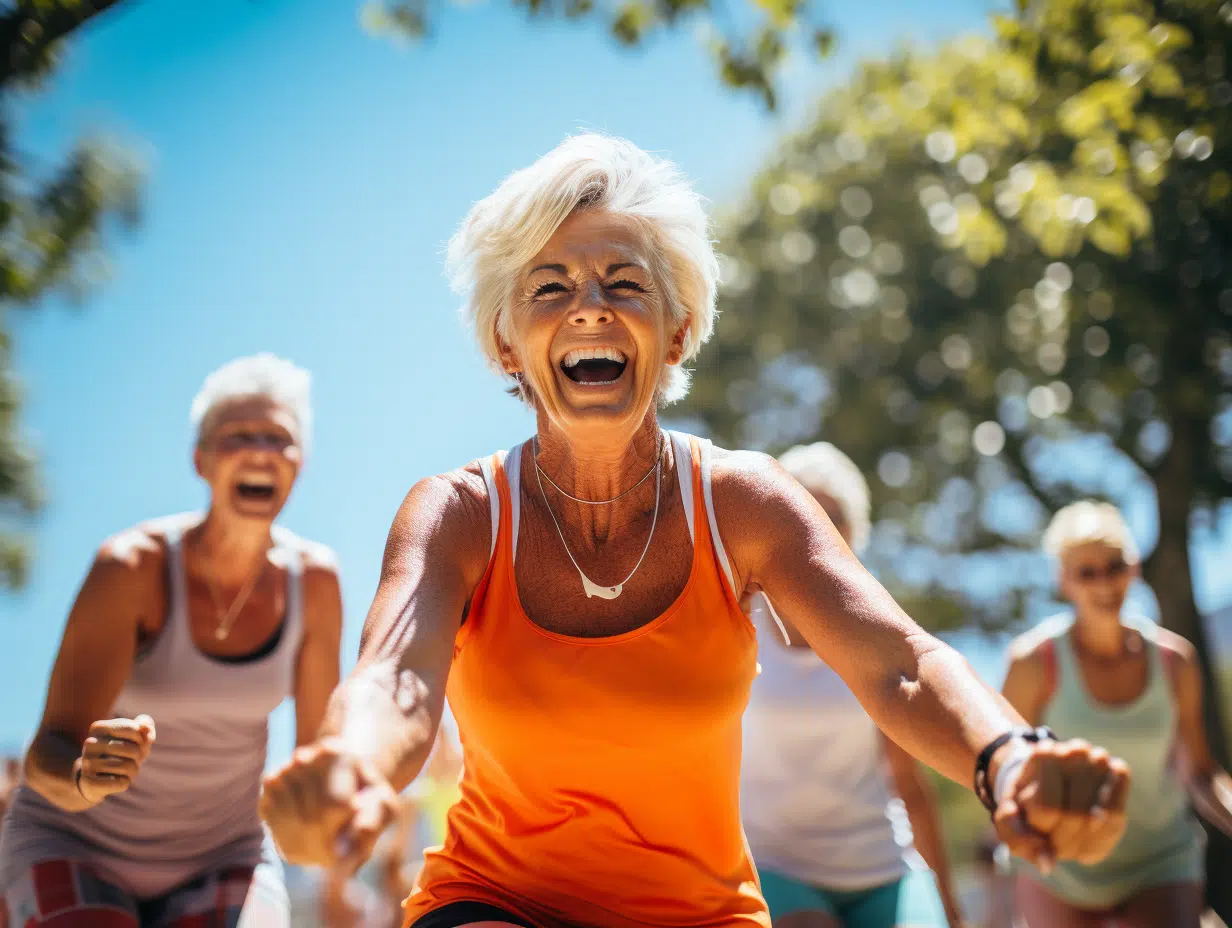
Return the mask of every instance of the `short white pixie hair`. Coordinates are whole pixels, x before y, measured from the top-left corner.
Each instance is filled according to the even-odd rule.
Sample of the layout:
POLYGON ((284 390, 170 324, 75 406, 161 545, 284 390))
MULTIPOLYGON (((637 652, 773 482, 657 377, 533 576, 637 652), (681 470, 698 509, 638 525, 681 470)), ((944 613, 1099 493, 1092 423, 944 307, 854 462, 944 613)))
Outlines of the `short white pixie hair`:
POLYGON ((1139 562, 1139 552, 1128 526, 1119 510, 1113 504, 1091 500, 1083 500, 1064 507, 1055 514, 1043 536, 1043 547, 1048 554, 1059 559, 1071 548, 1090 543, 1101 543, 1113 548, 1120 550, 1126 563, 1132 565, 1139 562))
POLYGON ((778 461, 784 469, 807 489, 824 493, 837 502, 851 534, 851 547, 854 552, 862 551, 868 541, 871 529, 871 507, 869 486, 861 472, 848 456, 828 442, 817 442, 807 445, 798 445, 783 453, 778 461))
POLYGON ((262 397, 287 408, 295 417, 300 429, 300 444, 306 451, 311 437, 312 413, 310 401, 311 377, 308 371, 270 353, 260 353, 230 361, 208 375, 191 405, 190 417, 199 445, 206 436, 213 414, 219 407, 237 400, 262 397))
POLYGON ((539 253, 562 223, 578 209, 595 209, 635 218, 645 228, 650 246, 651 273, 664 296, 666 307, 676 325, 689 321, 681 365, 667 365, 659 393, 662 402, 676 401, 688 393, 688 374, 682 364, 694 358, 713 330, 719 267, 710 235, 710 223, 701 197, 673 163, 645 152, 627 140, 599 134, 584 134, 570 137, 533 164, 506 177, 493 193, 473 206, 448 245, 446 268, 455 291, 464 297, 462 313, 490 364, 501 371, 500 343, 511 343, 510 307, 517 274, 539 253))

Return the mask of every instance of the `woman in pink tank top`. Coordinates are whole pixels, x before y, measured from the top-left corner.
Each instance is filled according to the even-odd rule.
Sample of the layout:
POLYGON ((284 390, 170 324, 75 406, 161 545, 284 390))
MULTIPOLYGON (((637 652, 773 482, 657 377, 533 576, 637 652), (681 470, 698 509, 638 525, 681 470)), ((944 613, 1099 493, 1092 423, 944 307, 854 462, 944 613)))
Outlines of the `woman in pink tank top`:
POLYGON ((12 924, 26 928, 181 928, 204 925, 288 928, 289 909, 277 859, 264 839, 257 806, 265 758, 268 713, 288 695, 295 697, 298 742, 314 737, 339 674, 341 605, 333 554, 274 525, 299 474, 309 429, 308 374, 269 354, 235 360, 208 377, 191 410, 197 433, 195 467, 211 491, 209 511, 145 522, 103 543, 71 610, 49 685, 44 717, 25 757, 24 778, 0 831, 0 886, 12 924))

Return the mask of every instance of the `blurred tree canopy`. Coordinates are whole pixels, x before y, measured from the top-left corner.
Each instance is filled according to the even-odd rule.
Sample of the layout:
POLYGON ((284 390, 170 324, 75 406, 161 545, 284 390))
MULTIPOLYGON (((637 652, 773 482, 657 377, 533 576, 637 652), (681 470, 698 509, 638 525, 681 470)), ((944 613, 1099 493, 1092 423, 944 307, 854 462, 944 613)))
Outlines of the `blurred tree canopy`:
MULTIPOLYGON (((1054 509, 1080 496, 1155 500, 1160 535, 1143 568, 1166 624, 1195 643, 1203 659, 1209 694, 1218 692, 1192 586, 1188 545, 1232 495, 1232 126, 1229 116, 1232 4, 1206 0, 1039 0, 993 22, 992 36, 963 38, 934 51, 907 50, 860 66, 847 84, 823 99, 809 125, 786 141, 743 201, 720 218, 724 280, 716 335, 686 407, 726 442, 773 451, 821 436, 842 447, 870 476, 878 525, 869 559, 912 613, 936 629, 971 622, 997 629, 1020 618, 1029 602, 1050 599, 1051 570, 1036 550, 1041 529, 1054 509)), ((1225 740, 1213 697, 1209 733, 1226 762, 1225 740)))
POLYGON ((13 589, 25 580, 27 558, 26 519, 39 507, 42 495, 34 455, 19 430, 20 390, 13 368, 8 323, 11 311, 34 307, 53 290, 77 297, 105 271, 99 249, 104 228, 112 218, 130 226, 138 218, 137 171, 118 150, 97 139, 81 139, 60 164, 48 165, 22 154, 13 144, 15 108, 39 89, 54 69, 65 40, 79 27, 115 4, 117 0, 11 0, 0 9, 0 213, 0 514, 0 583, 13 589))
MULTIPOLYGON (((610 0, 605 4, 590 0, 513 0, 516 7, 535 19, 557 18, 601 22, 615 42, 627 47, 639 46, 660 32, 690 25, 715 59, 723 85, 756 93, 770 110, 776 107, 779 72, 792 52, 825 57, 833 48, 835 39, 815 0, 746 0, 729 6, 721 0, 610 0)), ((401 39, 419 40, 431 32, 438 0, 373 0, 363 5, 363 21, 371 31, 401 39)))

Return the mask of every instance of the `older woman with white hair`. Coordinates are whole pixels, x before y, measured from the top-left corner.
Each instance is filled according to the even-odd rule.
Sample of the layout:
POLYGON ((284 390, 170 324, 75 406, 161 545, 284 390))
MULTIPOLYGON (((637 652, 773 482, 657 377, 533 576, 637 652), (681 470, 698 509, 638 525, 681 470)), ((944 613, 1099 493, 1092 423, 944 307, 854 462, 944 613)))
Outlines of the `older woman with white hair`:
MULTIPOLYGON (((770 913, 778 928, 961 928, 961 917, 940 829, 934 794, 919 763, 879 731, 841 677, 818 657, 787 614, 775 610, 764 594, 756 593, 745 604, 757 633, 760 670, 745 715, 741 802, 743 821, 770 913), (904 807, 920 856, 913 853, 905 832, 895 799, 904 807), (934 873, 919 866, 921 854, 934 873)), ((779 464, 813 496, 848 545, 859 554, 870 532, 870 497, 867 482, 852 461, 830 443, 793 447, 779 458, 779 464)))
POLYGON ((308 373, 268 354, 234 360, 208 377, 190 412, 196 430, 195 467, 211 493, 208 511, 147 521, 104 542, 72 607, 52 672, 42 721, 25 758, 24 779, 0 833, 0 884, 13 924, 29 928, 191 928, 204 925, 251 928, 290 926, 289 906, 276 853, 264 836, 257 805, 265 765, 268 714, 289 695, 295 698, 297 739, 302 745, 316 736, 338 676, 342 605, 332 552, 274 525, 300 472, 311 424, 308 373))
POLYGON ((672 165, 618 139, 586 134, 570 139, 475 205, 450 247, 450 261, 483 350, 515 383, 537 416, 536 435, 519 447, 415 484, 396 516, 356 668, 333 695, 322 738, 266 781, 262 810, 285 857, 292 861, 353 867, 365 857, 428 753, 447 693, 463 746, 462 796, 449 812, 444 846, 428 853, 417 887, 406 903, 406 924, 422 928, 461 926, 767 926, 769 918, 742 832, 739 808, 740 722, 756 670, 756 636, 739 603, 744 591, 760 589, 792 615, 804 637, 842 676, 878 724, 904 748, 958 780, 975 779, 1007 838, 1028 855, 1101 856, 1119 837, 1126 772, 1121 763, 1081 742, 1058 746, 1033 730, 951 650, 919 629, 854 558, 814 498, 763 455, 724 452, 697 438, 661 431, 656 410, 687 387, 684 369, 711 332, 717 265, 701 200, 672 165))
POLYGON ((1124 610, 1130 583, 1138 573, 1139 553, 1124 519, 1112 504, 1085 500, 1059 510, 1044 535, 1044 548, 1058 563, 1060 592, 1073 606, 1072 614, 1052 617, 1014 642, 1003 693, 1028 721, 1051 726, 1063 736, 1090 738, 1120 753, 1133 767, 1134 779, 1127 797, 1127 832, 1104 861, 1063 861, 1044 871, 1022 865, 1016 895, 1020 917, 1032 928, 1197 928, 1203 908, 1203 836, 1186 800, 1186 785, 1194 804, 1215 826, 1232 835, 1232 782, 1210 754, 1203 726, 1201 674, 1193 646, 1183 638, 1124 610))

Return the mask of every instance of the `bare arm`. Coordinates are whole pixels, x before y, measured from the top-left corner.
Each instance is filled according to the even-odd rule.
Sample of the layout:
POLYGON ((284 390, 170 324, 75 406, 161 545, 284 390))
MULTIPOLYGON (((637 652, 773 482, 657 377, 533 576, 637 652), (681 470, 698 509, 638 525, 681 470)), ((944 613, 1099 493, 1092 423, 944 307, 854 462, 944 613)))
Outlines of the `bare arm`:
POLYGON ((410 491, 397 514, 387 542, 380 583, 364 627, 358 664, 330 696, 319 738, 296 749, 290 762, 265 780, 260 810, 284 858, 293 863, 334 867, 351 873, 368 857, 381 833, 398 812, 398 794, 418 774, 430 751, 441 716, 456 635, 472 593, 487 565, 491 532, 486 487, 477 466, 421 481, 410 491))
POLYGON ((358 663, 330 699, 322 734, 339 737, 347 749, 370 763, 400 793, 419 772, 430 751, 443 708, 446 683, 452 660, 454 641, 472 593, 487 566, 491 530, 486 488, 477 468, 422 480, 409 492, 396 517, 388 539, 379 586, 365 622, 358 663))
POLYGON ((904 804, 910 820, 917 848, 934 874, 947 919, 951 928, 960 928, 962 919, 938 817, 935 792, 918 763, 908 754, 888 739, 883 738, 886 755, 897 792, 904 804))
POLYGON ((1187 787, 1195 808, 1207 821, 1227 835, 1232 835, 1232 778, 1217 764, 1210 751, 1203 723, 1203 697, 1202 680, 1196 653, 1191 643, 1175 634, 1162 629, 1159 633, 1161 649, 1172 671, 1170 675, 1178 716, 1179 743, 1185 763, 1187 787))
POLYGON ((715 460, 714 489, 717 517, 741 588, 759 588, 847 684, 879 727, 903 749, 957 782, 970 785, 978 752, 997 736, 1023 721, 1005 700, 980 681, 963 658, 911 620, 849 550, 818 503, 773 460, 741 451, 715 460))
MULTIPOLYGON (((840 675, 884 734, 913 756, 959 783, 970 785, 978 756, 993 740, 1026 723, 1001 695, 984 684, 960 655, 915 624, 850 552, 816 500, 767 456, 744 452, 718 452, 712 474, 719 530, 732 560, 738 594, 751 589, 761 589, 818 654, 840 675)), ((1124 832, 1129 774, 1124 763, 1080 740, 1039 744, 1011 737, 990 757, 989 780, 994 786, 997 830, 1014 853, 1048 866, 1055 856, 1093 864, 1108 854, 1124 832)))
POLYGON ((305 554, 305 567, 303 579, 304 601, 304 635, 297 661, 295 686, 296 746, 307 744, 318 736, 325 716, 327 703, 340 678, 340 653, 343 611, 336 562, 332 552, 320 545, 311 545, 305 554))
POLYGON ((102 794, 87 801, 78 788, 76 779, 84 744, 95 721, 106 719, 130 674, 135 656, 141 621, 162 610, 165 557, 160 543, 142 530, 134 529, 106 542, 99 551, 71 609, 51 676, 43 716, 25 760, 25 778, 28 785, 54 804, 68 811, 81 811, 101 801, 102 794))

